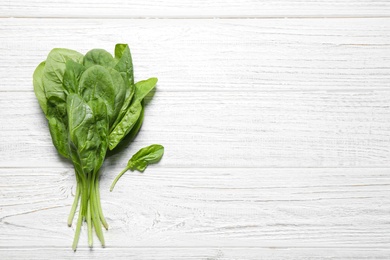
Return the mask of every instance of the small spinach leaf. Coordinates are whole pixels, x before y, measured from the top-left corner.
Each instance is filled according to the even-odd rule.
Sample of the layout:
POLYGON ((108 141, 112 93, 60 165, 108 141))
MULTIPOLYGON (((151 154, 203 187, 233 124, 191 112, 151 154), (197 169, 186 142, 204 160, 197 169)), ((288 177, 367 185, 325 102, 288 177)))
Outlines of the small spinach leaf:
POLYGON ((133 171, 136 170, 143 172, 149 164, 158 163, 156 162, 160 161, 164 153, 164 147, 158 144, 154 144, 147 147, 140 149, 137 153, 132 156, 124 170, 122 170, 113 182, 110 188, 111 192, 114 188, 117 182, 124 173, 129 169, 133 171))
POLYGON ((143 172, 149 164, 157 163, 162 157, 164 153, 164 148, 162 145, 154 144, 147 147, 145 147, 141 149, 135 154, 132 157, 129 161, 128 164, 129 169, 133 170, 137 170, 143 172))

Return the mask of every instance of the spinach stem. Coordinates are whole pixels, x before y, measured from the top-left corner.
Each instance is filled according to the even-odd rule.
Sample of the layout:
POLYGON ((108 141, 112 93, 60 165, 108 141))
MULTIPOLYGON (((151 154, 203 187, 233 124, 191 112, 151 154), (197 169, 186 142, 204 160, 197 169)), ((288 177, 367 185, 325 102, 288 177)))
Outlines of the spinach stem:
POLYGON ((126 167, 126 168, 122 170, 114 180, 110 188, 110 191, 111 193, 114 188, 117 182, 120 178, 126 171, 130 169, 130 167, 126 167))
POLYGON ((82 185, 81 192, 81 202, 82 200, 81 208, 82 216, 84 216, 85 217, 87 213, 88 203, 88 198, 89 200, 88 193, 88 185, 86 177, 85 177, 83 172, 79 174, 81 181, 82 185))
POLYGON ((81 227, 83 219, 82 212, 82 206, 83 202, 81 199, 80 203, 81 203, 79 211, 77 223, 76 228, 75 234, 72 246, 72 248, 75 252, 78 244, 78 243, 80 235, 81 227))
POLYGON ((79 181, 77 181, 76 192, 73 204, 69 215, 67 223, 69 227, 71 227, 74 217, 78 204, 80 196, 80 192, 79 181))
POLYGON ((76 228, 75 236, 73 242, 72 248, 76 251, 77 246, 79 239, 81 230, 82 222, 85 221, 87 222, 88 241, 89 248, 93 246, 93 229, 95 229, 97 237, 99 238, 103 247, 105 246, 105 242, 103 233, 102 229, 102 225, 108 229, 108 226, 103 215, 100 202, 99 185, 99 172, 92 172, 86 175, 82 172, 77 172, 76 174, 77 183, 75 199, 68 219, 68 223, 72 223, 77 207, 79 203, 78 200, 80 200, 80 204, 79 215, 76 228))
POLYGON ((92 217, 96 233, 103 247, 105 246, 104 235, 103 237, 102 227, 101 229, 102 224, 100 220, 100 217, 97 208, 97 203, 96 198, 97 200, 96 193, 96 188, 94 184, 93 186, 91 198, 92 217))
POLYGON ((88 205, 87 212, 87 216, 86 221, 87 219, 88 235, 88 241, 89 247, 92 247, 93 245, 92 228, 91 206, 91 202, 89 200, 88 205))
POLYGON ((101 205, 100 197, 99 180, 99 173, 95 180, 95 191, 97 204, 97 208, 100 219, 102 223, 106 230, 108 230, 108 225, 104 216, 103 213, 101 205))

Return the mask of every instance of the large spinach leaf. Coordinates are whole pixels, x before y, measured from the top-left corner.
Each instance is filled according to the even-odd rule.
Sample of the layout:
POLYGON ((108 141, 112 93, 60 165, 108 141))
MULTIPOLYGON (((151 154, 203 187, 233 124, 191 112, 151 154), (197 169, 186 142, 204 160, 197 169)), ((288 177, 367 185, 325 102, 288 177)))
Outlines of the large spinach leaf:
POLYGON ((136 123, 141 113, 142 107, 140 102, 138 101, 137 101, 131 105, 122 119, 118 124, 112 131, 109 136, 109 149, 112 150, 116 147, 119 143, 130 131, 136 123))
POLYGON ((109 124, 107 109, 105 102, 100 98, 92 100, 87 104, 91 107, 91 108, 93 112, 95 121, 96 129, 99 135, 101 143, 100 146, 97 151, 97 156, 96 160, 97 160, 94 171, 98 171, 102 165, 107 151, 108 146, 109 124))
POLYGON ((156 85, 158 80, 156 79, 158 78, 149 78, 149 79, 137 82, 135 85, 135 92, 134 99, 137 100, 142 101, 148 93, 150 93, 156 85))
POLYGON ((109 69, 109 72, 113 81, 114 88, 115 94, 115 99, 114 103, 115 105, 113 113, 113 119, 116 119, 112 121, 111 122, 111 126, 116 120, 124 104, 126 92, 126 86, 124 81, 119 72, 113 69, 109 69))
MULTIPOLYGON (((126 111, 123 116, 120 120, 115 126, 110 133, 109 140, 109 149, 111 150, 115 148, 119 143, 132 129, 136 125, 140 115, 141 115, 142 108, 141 103, 144 98, 155 86, 157 82, 157 78, 150 78, 150 79, 138 82, 135 85, 135 92, 134 97, 130 106, 126 111)), ((142 125, 142 119, 141 122, 142 125)))
POLYGON ((67 132, 68 119, 66 108, 66 103, 61 99, 55 96, 51 96, 47 101, 47 112, 46 117, 49 123, 49 128, 53 143, 56 148, 61 155, 67 158, 69 157, 68 130, 67 132))
POLYGON ((88 68, 94 65, 99 65, 103 66, 107 68, 110 68, 115 66, 115 61, 113 57, 110 53, 105 50, 101 49, 93 49, 86 53, 84 57, 83 62, 84 66, 88 68))
POLYGON ((74 62, 81 63, 84 56, 78 52, 72 50, 66 49, 56 48, 51 51, 47 57, 42 79, 43 79, 43 84, 45 89, 45 93, 47 98, 48 99, 53 96, 58 98, 65 102, 67 93, 63 86, 63 78, 65 73, 66 67, 66 62, 69 60, 73 60, 74 62))
POLYGON ((115 98, 116 91, 114 83, 110 73, 107 69, 99 65, 95 65, 88 68, 82 75, 80 81, 79 89, 79 93, 83 98, 87 102, 96 99, 100 98, 106 105, 107 109, 107 114, 110 122, 115 122, 114 113, 116 105, 115 103, 116 97, 115 98))
POLYGON ((81 77, 81 76, 86 69, 82 64, 75 62, 72 60, 68 60, 66 63, 66 69, 63 78, 63 86, 68 93, 79 93, 79 84, 81 77))
POLYGON ((45 91, 43 83, 43 79, 42 79, 45 66, 46 62, 42 61, 37 67, 34 72, 33 77, 33 81, 34 91, 37 98, 40 106, 46 116, 47 110, 47 103, 45 91))
POLYGON ((126 84, 130 86, 134 84, 133 65, 130 50, 127 44, 117 44, 115 47, 115 57, 118 61, 115 66, 115 69, 122 74, 123 78, 126 80, 126 84))
POLYGON ((81 165, 84 174, 91 172, 95 169, 96 159, 98 150, 101 144, 101 140, 97 128, 94 114, 90 107, 79 94, 69 94, 67 98, 68 127, 70 140, 76 149, 81 165))

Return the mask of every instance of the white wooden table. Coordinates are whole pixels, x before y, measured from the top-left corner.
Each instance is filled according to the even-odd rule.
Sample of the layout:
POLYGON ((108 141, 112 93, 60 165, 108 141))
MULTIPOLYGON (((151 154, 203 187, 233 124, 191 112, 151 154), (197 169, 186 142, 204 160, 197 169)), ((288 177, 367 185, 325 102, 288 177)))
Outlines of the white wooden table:
POLYGON ((86 1, 2 0, 0 7, 0 259, 215 259, 390 259, 390 2, 382 0, 305 1, 301 0, 189 1, 118 1, 90 0, 86 1), (105 234, 107 246, 103 250, 96 241, 92 251, 87 246, 87 236, 84 224, 77 253, 70 250, 75 228, 67 228, 66 221, 75 191, 75 180, 70 163, 60 158, 52 145, 46 123, 32 90, 32 72, 53 47, 63 47, 85 52, 92 48, 112 49, 117 42, 129 43, 132 51, 137 81, 154 75, 159 78, 158 89, 146 109, 145 122, 138 137, 130 146, 106 161, 101 181, 102 203, 110 228, 105 234), (109 184, 136 150, 152 143, 161 143, 166 147, 164 159, 157 165, 149 167, 144 174, 128 173, 121 179, 113 193, 108 192, 109 184))

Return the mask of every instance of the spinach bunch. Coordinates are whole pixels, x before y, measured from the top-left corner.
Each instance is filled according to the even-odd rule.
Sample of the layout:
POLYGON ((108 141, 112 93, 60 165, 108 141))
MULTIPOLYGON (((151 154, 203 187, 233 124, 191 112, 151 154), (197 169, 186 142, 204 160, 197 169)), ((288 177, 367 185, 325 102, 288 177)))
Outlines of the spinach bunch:
POLYGON ((83 220, 87 221, 88 231, 88 244, 92 247, 92 228, 94 228, 101 244, 105 245, 102 226, 108 229, 108 225, 103 214, 100 201, 99 186, 99 171, 105 159, 107 150, 112 150, 129 134, 131 139, 136 135, 142 124, 144 116, 144 108, 143 99, 156 85, 158 79, 154 78, 134 83, 133 66, 130 50, 127 44, 116 44, 115 49, 115 56, 102 49, 92 49, 84 55, 74 50, 55 48, 48 54, 47 59, 39 64, 33 74, 33 81, 34 91, 40 106, 48 121, 49 128, 53 143, 59 153, 73 162, 77 183, 76 193, 67 224, 71 226, 77 207, 80 202, 80 209, 72 248, 76 250, 83 220))

